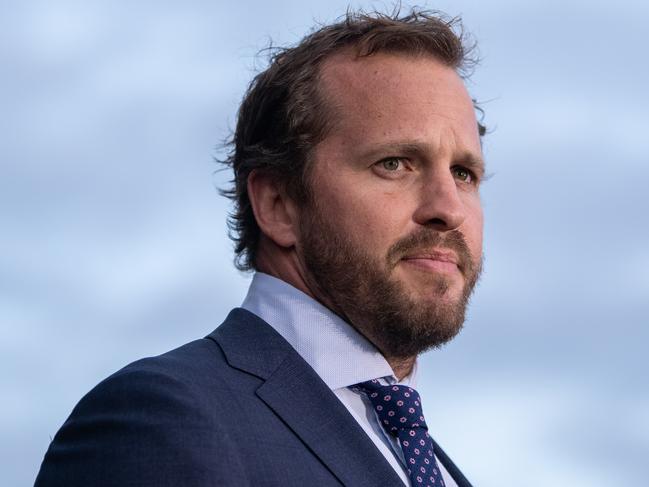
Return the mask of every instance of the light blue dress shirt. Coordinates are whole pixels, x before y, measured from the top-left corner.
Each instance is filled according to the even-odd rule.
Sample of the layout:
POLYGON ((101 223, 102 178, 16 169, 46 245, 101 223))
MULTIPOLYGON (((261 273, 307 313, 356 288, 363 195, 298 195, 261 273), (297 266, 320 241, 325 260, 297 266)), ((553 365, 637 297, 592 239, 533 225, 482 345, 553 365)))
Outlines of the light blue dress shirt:
MULTIPOLYGON (((333 312, 309 296, 287 283, 264 273, 256 272, 242 307, 263 319, 283 337, 317 373, 348 410, 393 468, 405 485, 410 485, 401 449, 397 439, 389 435, 381 425, 368 399, 362 394, 352 391, 349 386, 372 379, 381 378, 384 384, 401 384, 415 388, 416 364, 411 374, 398 382, 393 371, 383 356, 369 341, 333 312)), ((448 487, 458 487, 438 460, 445 483, 448 487)))

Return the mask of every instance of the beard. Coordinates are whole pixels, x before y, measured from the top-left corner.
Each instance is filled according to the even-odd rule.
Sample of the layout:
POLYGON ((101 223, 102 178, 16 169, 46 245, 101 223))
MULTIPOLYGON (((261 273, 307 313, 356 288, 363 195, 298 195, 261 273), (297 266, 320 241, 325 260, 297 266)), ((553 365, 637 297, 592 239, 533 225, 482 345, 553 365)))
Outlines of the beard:
POLYGON ((301 234, 302 251, 308 284, 321 298, 322 303, 349 323, 377 347, 385 357, 400 359, 411 358, 429 349, 439 347, 455 337, 462 328, 469 299, 482 270, 482 258, 473 260, 463 234, 456 230, 441 232, 425 227, 401 239, 391 246, 383 259, 370 253, 371 242, 357 243, 347 236, 314 205, 309 205, 309 209, 305 210, 301 234), (426 274, 424 281, 426 298, 408 292, 404 283, 395 278, 392 273, 403 257, 415 251, 446 248, 454 251, 458 258, 458 267, 465 282, 459 297, 453 300, 446 296, 452 284, 451 276, 435 273, 426 274))

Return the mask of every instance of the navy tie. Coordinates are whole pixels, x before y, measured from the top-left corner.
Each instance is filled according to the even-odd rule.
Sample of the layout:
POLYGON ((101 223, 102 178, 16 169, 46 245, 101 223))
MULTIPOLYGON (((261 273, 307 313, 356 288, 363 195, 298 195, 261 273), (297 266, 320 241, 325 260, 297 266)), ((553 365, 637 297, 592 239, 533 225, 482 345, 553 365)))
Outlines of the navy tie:
POLYGON ((371 402, 384 429, 391 435, 399 439, 406 463, 411 485, 417 487, 441 487, 445 485, 440 471, 435 459, 432 439, 428 433, 422 410, 420 397, 416 390, 406 386, 397 385, 383 386, 376 379, 358 384, 352 388, 365 392, 371 402))

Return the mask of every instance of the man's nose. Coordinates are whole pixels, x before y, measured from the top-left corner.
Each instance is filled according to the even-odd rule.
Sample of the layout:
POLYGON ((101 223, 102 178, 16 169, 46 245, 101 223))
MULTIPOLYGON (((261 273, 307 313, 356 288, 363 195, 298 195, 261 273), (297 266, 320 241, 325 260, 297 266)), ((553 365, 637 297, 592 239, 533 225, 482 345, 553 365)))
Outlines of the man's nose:
POLYGON ((449 167, 432 169, 423 176, 420 188, 419 203, 413 218, 416 223, 430 227, 438 231, 449 231, 458 228, 464 221, 466 217, 465 209, 457 182, 457 181, 449 167))

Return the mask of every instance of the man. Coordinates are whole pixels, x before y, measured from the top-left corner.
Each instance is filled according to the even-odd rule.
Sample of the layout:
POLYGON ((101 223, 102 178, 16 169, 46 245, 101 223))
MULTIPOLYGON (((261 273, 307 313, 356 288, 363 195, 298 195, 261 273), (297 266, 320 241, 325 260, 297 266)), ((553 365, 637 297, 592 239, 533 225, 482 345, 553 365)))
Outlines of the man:
POLYGON ((466 51, 451 22, 416 11, 404 17, 349 13, 342 22, 320 28, 293 48, 277 52, 268 69, 254 79, 241 107, 228 163, 233 167, 236 210, 231 223, 240 268, 257 270, 242 308, 235 309, 213 334, 160 356, 135 362, 105 380, 81 400, 52 442, 36 482, 36 486, 206 486, 210 485, 325 486, 471 485, 430 436, 414 383, 418 354, 449 341, 461 328, 467 302, 481 270, 482 220, 479 187, 484 171, 480 138, 483 131, 459 73, 467 62, 466 51))

